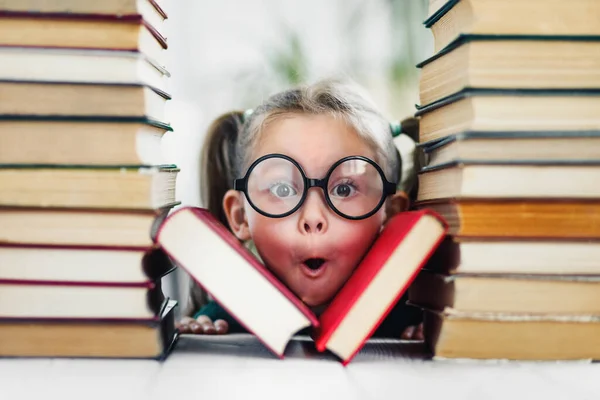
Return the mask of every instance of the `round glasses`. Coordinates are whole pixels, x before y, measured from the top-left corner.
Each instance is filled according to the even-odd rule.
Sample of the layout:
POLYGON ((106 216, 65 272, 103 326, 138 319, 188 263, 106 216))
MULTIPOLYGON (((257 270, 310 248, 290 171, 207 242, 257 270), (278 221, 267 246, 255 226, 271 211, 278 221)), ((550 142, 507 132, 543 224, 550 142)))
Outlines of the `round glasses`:
POLYGON ((292 214, 302 206, 310 188, 317 187, 323 189, 328 206, 339 215, 347 219, 356 220, 367 218, 377 212, 383 204, 387 196, 396 192, 396 185, 386 180, 383 170, 373 161, 363 156, 353 156, 345 157, 333 164, 323 179, 307 178, 299 164, 290 157, 280 154, 271 154, 261 157, 252 163, 244 177, 234 181, 234 189, 243 192, 251 206, 260 214, 273 218, 281 218, 292 214))

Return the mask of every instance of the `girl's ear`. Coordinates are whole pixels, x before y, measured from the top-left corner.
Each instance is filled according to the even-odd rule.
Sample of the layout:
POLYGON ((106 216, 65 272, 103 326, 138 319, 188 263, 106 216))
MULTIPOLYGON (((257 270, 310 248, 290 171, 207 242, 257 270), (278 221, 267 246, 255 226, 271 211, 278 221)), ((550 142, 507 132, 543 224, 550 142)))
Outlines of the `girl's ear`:
POLYGON ((242 193, 234 190, 228 190, 223 197, 223 209, 231 230, 239 240, 246 241, 250 239, 250 232, 244 208, 243 195, 242 193))
POLYGON ((410 206, 410 202, 407 195, 404 191, 399 191, 392 195, 388 198, 386 202, 386 221, 396 214, 404 211, 408 210, 409 206, 410 206))

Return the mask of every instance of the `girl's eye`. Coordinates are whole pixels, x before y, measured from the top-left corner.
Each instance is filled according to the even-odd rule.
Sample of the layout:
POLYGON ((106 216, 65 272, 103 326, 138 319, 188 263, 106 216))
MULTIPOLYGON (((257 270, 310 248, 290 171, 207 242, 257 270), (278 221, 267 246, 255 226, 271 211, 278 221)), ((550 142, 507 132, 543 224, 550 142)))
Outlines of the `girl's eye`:
POLYGON ((272 194, 280 198, 284 198, 296 195, 297 191, 290 185, 285 183, 278 183, 274 185, 269 189, 272 194))
POLYGON ((337 197, 346 198, 352 196, 355 192, 356 190, 351 184, 347 183, 342 183, 337 185, 332 189, 331 193, 332 195, 337 197))

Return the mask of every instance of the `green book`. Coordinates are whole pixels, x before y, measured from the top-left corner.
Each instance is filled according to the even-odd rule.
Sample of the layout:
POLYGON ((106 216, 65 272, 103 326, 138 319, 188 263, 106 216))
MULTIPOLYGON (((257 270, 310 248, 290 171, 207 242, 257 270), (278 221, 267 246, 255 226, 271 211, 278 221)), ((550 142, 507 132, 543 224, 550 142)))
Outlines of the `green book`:
POLYGON ((443 139, 420 144, 426 156, 428 166, 443 165, 449 163, 485 163, 489 164, 508 163, 535 163, 546 164, 570 162, 581 163, 600 161, 600 130, 597 131, 525 131, 503 132, 463 132, 451 135, 443 139))
POLYGON ((430 0, 431 7, 430 16, 423 23, 433 32, 435 52, 438 52, 462 34, 479 34, 506 35, 567 37, 580 36, 600 36, 600 25, 597 17, 600 13, 600 2, 593 0, 550 1, 546 0, 504 0, 498 1, 476 0, 450 0, 440 5, 440 0, 430 0))
POLYGON ((461 34, 458 38, 432 57, 417 65, 421 69, 420 90, 420 104, 427 105, 468 88, 482 88, 505 89, 519 88, 528 89, 577 89, 600 88, 600 36, 593 37, 571 36, 566 37, 556 36, 496 35, 461 34))
POLYGON ((427 105, 419 107, 416 116, 420 117, 419 142, 439 140, 457 133, 469 131, 488 132, 515 132, 529 131, 534 132, 557 131, 600 131, 600 89, 491 89, 469 88, 427 105))

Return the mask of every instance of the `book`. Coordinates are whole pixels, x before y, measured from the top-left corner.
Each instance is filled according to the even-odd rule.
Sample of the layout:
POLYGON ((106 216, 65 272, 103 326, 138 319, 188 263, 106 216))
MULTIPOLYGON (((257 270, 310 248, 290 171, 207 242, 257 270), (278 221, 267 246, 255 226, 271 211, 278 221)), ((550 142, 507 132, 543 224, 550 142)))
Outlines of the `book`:
POLYGON ((380 324, 407 289, 421 268, 444 237, 446 229, 444 221, 433 212, 426 210, 399 213, 389 221, 367 254, 346 283, 319 318, 320 326, 314 341, 318 351, 329 350, 340 358, 344 365, 348 364, 380 324))
POLYGON ((166 56, 164 51, 167 47, 166 40, 157 29, 144 20, 139 15, 125 16, 73 15, 75 14, 51 15, 40 13, 33 13, 11 12, 3 10, 0 13, 0 46, 96 49, 135 51, 142 53, 161 65, 164 65, 166 56))
POLYGON ((24 116, 81 116, 110 118, 111 117, 126 117, 159 121, 165 125, 165 111, 166 101, 171 98, 168 94, 146 86, 133 84, 111 85, 59 82, 0 81, 0 97, 8 100, 0 104, 0 114, 24 116))
POLYGON ((0 319, 0 357, 37 357, 132 358, 149 358, 163 360, 168 354, 178 337, 175 327, 175 308, 178 303, 174 300, 169 300, 164 306, 159 316, 145 321, 131 320, 114 321, 101 319, 90 321, 72 320, 0 319))
POLYGON ((596 184, 600 179, 600 167, 596 161, 589 163, 555 163, 548 165, 534 163, 524 164, 450 164, 424 167, 419 175, 418 201, 424 201, 440 199, 489 198, 504 199, 556 198, 569 199, 592 199, 600 197, 600 186, 596 184))
POLYGON ((469 274, 445 275, 423 270, 416 278, 409 290, 409 302, 424 308, 441 311, 451 308, 460 312, 469 312, 565 315, 600 315, 600 276, 507 274, 493 275, 469 274))
POLYGON ((170 75, 167 70, 140 52, 86 49, 44 48, 1 46, 0 51, 0 80, 25 81, 44 81, 79 83, 126 84, 138 84, 150 86, 166 93, 167 80, 170 75))
POLYGON ((600 130, 600 117, 596 111, 600 108, 600 89, 574 90, 550 89, 467 89, 420 108, 415 115, 420 116, 419 142, 425 142, 441 139, 456 133, 467 131, 497 132, 518 131, 595 131, 600 130))
POLYGON ((73 165, 114 165, 127 166, 158 165, 165 164, 165 158, 161 151, 161 140, 165 132, 172 130, 171 126, 143 118, 115 117, 106 118, 81 116, 15 116, 0 115, 0 129, 3 133, 0 137, 0 164, 73 165))
POLYGON ((450 309, 443 312, 426 312, 424 324, 426 342, 436 358, 502 359, 521 360, 581 360, 600 359, 600 317, 591 315, 571 316, 512 314, 483 314, 463 313, 450 309))
POLYGON ((58 283, 104 284, 143 285, 149 280, 155 281, 173 271, 174 267, 167 256, 159 249, 151 248, 145 249, 109 248, 55 247, 46 246, 4 245, 0 244, 0 281, 7 282, 14 281, 18 282, 39 281, 58 283))
POLYGON ((165 297, 161 288, 160 281, 147 281, 140 284, 104 283, 57 282, 0 280, 0 318, 26 319, 30 318, 45 319, 77 319, 86 320, 103 319, 118 320, 127 319, 144 320, 153 319, 160 311, 164 305, 165 297))
POLYGON ((156 234, 158 227, 170 210, 176 203, 157 209, 137 210, 103 209, 40 208, 14 207, 0 207, 0 238, 0 244, 80 247, 105 248, 123 248, 139 250, 145 250, 153 245, 152 237, 156 234))
POLYGON ((178 169, 174 166, 140 167, 141 168, 89 166, 71 167, 64 166, 0 165, 0 206, 79 208, 92 208, 147 209, 155 209, 164 207, 175 202, 175 182, 178 169))
POLYGON ((600 29, 597 17, 600 12, 600 5, 594 0, 573 0, 566 2, 559 0, 505 0, 499 1, 477 0, 449 0, 440 7, 439 0, 433 0, 434 5, 430 7, 430 12, 437 9, 424 23, 426 27, 430 28, 434 38, 435 52, 439 51, 462 34, 538 35, 553 36, 600 36, 600 29))
POLYGON ((530 132, 471 132, 456 133, 440 140, 421 144, 422 149, 426 156, 428 165, 436 165, 457 162, 467 163, 504 162, 523 162, 532 161, 541 162, 592 161, 600 159, 600 131, 530 132))
POLYGON ((427 13, 427 19, 429 19, 433 16, 442 11, 442 8, 447 5, 445 4, 449 1, 447 0, 429 0, 428 8, 427 13))
POLYGON ((432 103, 467 88, 492 88, 509 89, 520 88, 543 89, 580 89, 600 87, 600 75, 597 70, 600 63, 600 36, 595 40, 584 40, 579 37, 566 38, 562 40, 550 40, 546 37, 476 36, 466 35, 460 37, 430 58, 417 65, 421 69, 420 90, 420 104, 424 105, 432 103))
POLYGON ((501 240, 493 240, 475 239, 467 240, 449 236, 438 248, 424 268, 433 271, 446 274, 487 274, 492 275, 520 273, 524 274, 573 275, 600 275, 600 266, 596 260, 600 260, 600 241, 581 240, 577 241, 531 239, 527 240, 508 238, 501 240))
POLYGON ((3 0, 0 8, 4 11, 19 13, 54 15, 86 15, 109 16, 119 16, 123 17, 132 16, 140 16, 146 21, 156 28, 160 27, 168 16, 155 0, 104 0, 100 2, 88 2, 77 0, 55 0, 51 1, 43 0, 3 0))
POLYGON ((275 355, 282 358, 286 346, 293 334, 304 328, 318 326, 319 322, 313 313, 263 265, 206 209, 184 207, 171 214, 159 228, 156 240, 168 255, 218 302, 250 332, 257 336, 275 355), (269 304, 269 313, 264 313, 265 304, 269 304))
MULTIPOLYGON (((428 208, 442 215, 449 224, 449 234, 462 238, 476 238, 480 237, 495 238, 509 238, 582 239, 600 239, 600 201, 594 198, 588 199, 510 199, 488 198, 477 199, 457 198, 418 202, 414 205, 418 208, 428 208)), ((572 197, 570 193, 565 193, 561 196, 572 197)), ((525 197, 521 194, 512 193, 518 197, 525 197)))

